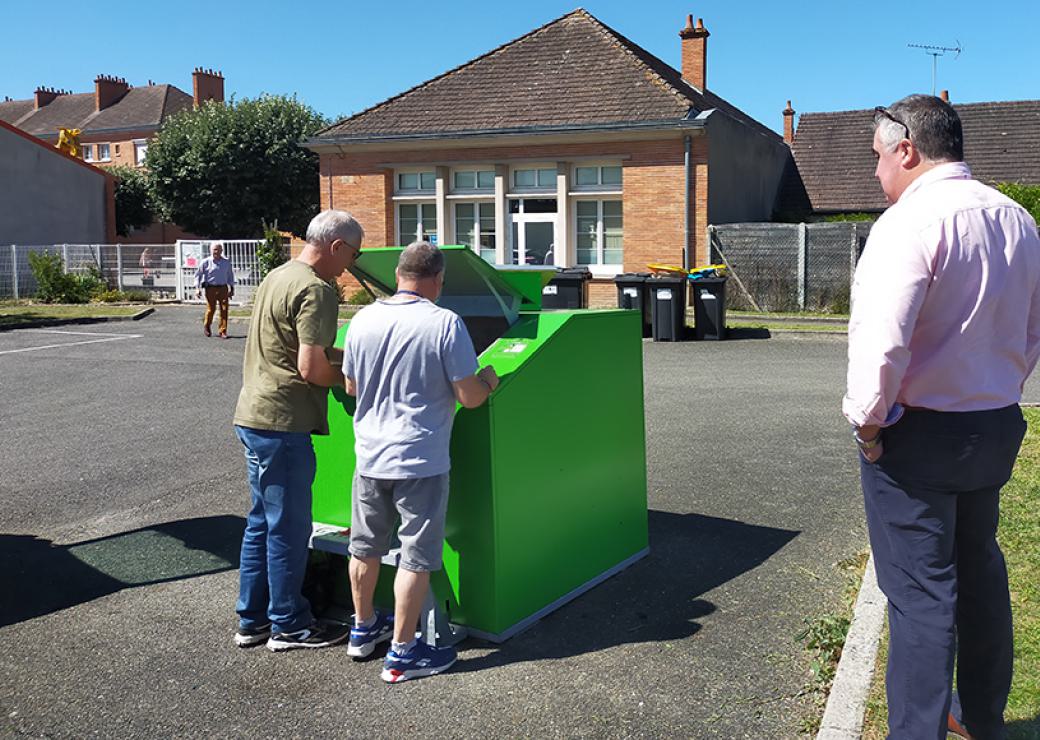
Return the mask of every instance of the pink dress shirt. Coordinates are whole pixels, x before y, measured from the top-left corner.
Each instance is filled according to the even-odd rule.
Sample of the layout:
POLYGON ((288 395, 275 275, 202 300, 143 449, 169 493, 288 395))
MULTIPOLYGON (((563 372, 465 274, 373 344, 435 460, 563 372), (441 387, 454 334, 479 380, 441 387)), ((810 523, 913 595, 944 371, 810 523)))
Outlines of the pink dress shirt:
POLYGON ((847 390, 842 410, 853 426, 893 424, 901 416, 903 405, 952 412, 996 409, 1019 402, 1023 385, 1040 356, 1040 241, 1034 221, 1025 210, 1000 193, 971 179, 970 169, 963 162, 938 165, 917 178, 875 224, 855 273, 849 333, 847 390))

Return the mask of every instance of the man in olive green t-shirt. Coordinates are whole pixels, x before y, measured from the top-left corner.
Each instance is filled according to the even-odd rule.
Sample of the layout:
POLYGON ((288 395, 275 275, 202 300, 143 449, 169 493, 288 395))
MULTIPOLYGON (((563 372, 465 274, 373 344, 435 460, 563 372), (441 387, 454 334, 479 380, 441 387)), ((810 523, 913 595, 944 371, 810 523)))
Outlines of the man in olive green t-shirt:
POLYGON ((327 389, 345 383, 341 371, 327 360, 326 350, 332 347, 337 330, 338 296, 332 282, 352 265, 361 249, 364 231, 355 219, 345 211, 326 210, 313 219, 308 228, 305 246, 297 258, 271 271, 257 290, 244 354, 242 387, 234 417, 235 431, 244 446, 252 498, 241 550, 237 645, 245 647, 265 642, 271 651, 326 647, 349 637, 349 628, 318 624, 302 591, 311 527, 311 489, 317 468, 310 435, 327 433, 327 389))

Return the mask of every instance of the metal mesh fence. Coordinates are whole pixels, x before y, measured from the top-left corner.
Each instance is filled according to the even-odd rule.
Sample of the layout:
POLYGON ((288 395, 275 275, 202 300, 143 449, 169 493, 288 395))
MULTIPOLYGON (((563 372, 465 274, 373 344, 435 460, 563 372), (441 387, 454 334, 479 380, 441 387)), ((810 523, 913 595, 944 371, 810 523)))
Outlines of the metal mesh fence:
POLYGON ((848 312, 852 273, 871 226, 870 222, 842 222, 838 223, 792 224, 755 223, 709 226, 712 261, 728 263, 733 277, 727 293, 727 306, 735 310, 848 312))

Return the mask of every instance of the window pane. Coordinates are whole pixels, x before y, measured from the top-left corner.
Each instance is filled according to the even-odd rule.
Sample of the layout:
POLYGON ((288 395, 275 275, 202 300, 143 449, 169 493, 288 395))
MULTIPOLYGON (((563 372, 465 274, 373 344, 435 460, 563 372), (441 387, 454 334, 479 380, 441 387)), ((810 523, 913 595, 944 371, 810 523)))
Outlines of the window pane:
POLYGON ((400 173, 398 176, 398 190, 417 190, 419 186, 419 177, 418 173, 400 173))
POLYGON ((528 198, 524 200, 524 213, 557 213, 557 200, 554 198, 528 198))
POLYGON ((454 187, 457 189, 471 189, 475 187, 476 179, 476 173, 473 171, 458 171, 454 173, 454 187))
POLYGON ((555 168, 550 169, 541 169, 537 170, 537 181, 539 187, 554 187, 556 184, 556 180, 557 172, 555 168))
POLYGON ((417 239, 418 223, 418 206, 413 204, 400 204, 398 207, 400 240, 402 245, 406 245, 417 239))
POLYGON ((536 183, 535 178, 535 170, 530 169, 518 170, 514 171, 514 185, 519 188, 528 187, 534 187, 536 183))
POLYGON ((490 170, 488 171, 481 171, 477 172, 477 187, 484 189, 493 189, 495 185, 495 172, 490 170))
POLYGON ((577 167, 575 175, 575 184, 578 186, 598 185, 597 178, 598 171, 596 167, 577 167))
POLYGON ((602 205, 604 238, 604 263, 609 264, 623 264, 623 226, 622 205, 620 201, 604 201, 602 205))
POLYGON ((98 144, 98 159, 103 161, 110 159, 110 153, 109 144, 98 144))
POLYGON ((589 218, 596 219, 598 215, 597 201, 590 201, 580 200, 576 202, 576 212, 579 219, 584 217, 589 218))
POLYGON ((425 190, 431 190, 435 189, 436 183, 436 178, 434 172, 420 172, 420 189, 425 190))
POLYGON ((622 168, 619 166, 609 166, 601 168, 601 183, 604 185, 620 185, 622 182, 622 168))
POLYGON ((474 217, 474 204, 470 203, 457 203, 455 206, 456 218, 466 218, 472 220, 474 217))
POLYGON ((476 223, 474 217, 474 204, 470 203, 457 203, 455 206, 455 225, 456 239, 457 243, 466 245, 472 247, 476 241, 475 228, 476 230, 476 223))
POLYGON ((135 163, 139 165, 144 163, 148 146, 147 143, 135 143, 135 163))
POLYGON ((485 219, 491 219, 492 223, 494 222, 495 212, 495 203, 483 202, 479 204, 479 214, 482 221, 485 219))

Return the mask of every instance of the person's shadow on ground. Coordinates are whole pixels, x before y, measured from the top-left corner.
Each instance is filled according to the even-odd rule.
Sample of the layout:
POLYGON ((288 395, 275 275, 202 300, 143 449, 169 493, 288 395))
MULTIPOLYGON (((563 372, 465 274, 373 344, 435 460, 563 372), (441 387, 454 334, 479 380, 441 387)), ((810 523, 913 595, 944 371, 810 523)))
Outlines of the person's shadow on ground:
MULTIPOLYGON (((800 533, 793 531, 751 525, 740 522, 693 514, 677 514, 650 510, 649 515, 650 555, 584 594, 484 656, 461 660, 452 668, 453 672, 475 671, 512 663, 579 655, 621 644, 681 640, 701 630, 701 620, 716 610, 715 605, 700 596, 765 562, 800 533)), ((461 644, 460 649, 486 648, 489 644, 471 639, 461 644)))
POLYGON ((1030 720, 1019 720, 1007 724, 1008 736, 1008 740, 1040 740, 1040 715, 1039 715, 1030 720))
POLYGON ((31 535, 0 534, 0 593, 4 594, 0 610, 0 627, 24 621, 96 599, 126 588, 178 580, 238 568, 239 550, 245 519, 224 515, 164 523, 103 538, 62 546, 31 535))

